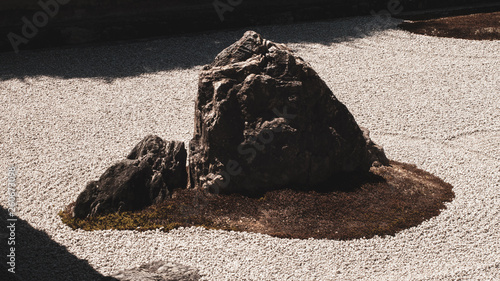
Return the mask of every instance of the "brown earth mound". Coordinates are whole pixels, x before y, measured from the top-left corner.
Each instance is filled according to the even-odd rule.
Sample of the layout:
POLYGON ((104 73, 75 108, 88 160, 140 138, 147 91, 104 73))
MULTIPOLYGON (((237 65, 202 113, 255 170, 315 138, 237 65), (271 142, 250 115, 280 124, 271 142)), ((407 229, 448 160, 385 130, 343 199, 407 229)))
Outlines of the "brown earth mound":
POLYGON ((71 218, 71 205, 60 214, 64 222, 74 228, 81 228, 86 230, 101 229, 133 229, 144 230, 162 228, 166 231, 181 226, 201 226, 209 228, 261 233, 283 238, 321 238, 345 240, 366 237, 393 235, 399 231, 417 225, 430 218, 439 214, 445 207, 444 202, 450 202, 454 196, 451 185, 432 175, 411 165, 392 161, 390 166, 374 167, 364 176, 346 176, 334 185, 343 187, 343 191, 330 191, 324 188, 313 191, 298 191, 286 189, 272 191, 259 198, 252 198, 237 194, 229 195, 219 195, 207 194, 192 190, 180 190, 174 193, 174 197, 140 212, 126 212, 84 219, 71 218))
POLYGON ((448 17, 436 19, 416 21, 406 21, 399 25, 402 29, 415 33, 432 36, 479 40, 500 40, 500 12, 495 12, 491 13, 483 13, 461 16, 448 17))

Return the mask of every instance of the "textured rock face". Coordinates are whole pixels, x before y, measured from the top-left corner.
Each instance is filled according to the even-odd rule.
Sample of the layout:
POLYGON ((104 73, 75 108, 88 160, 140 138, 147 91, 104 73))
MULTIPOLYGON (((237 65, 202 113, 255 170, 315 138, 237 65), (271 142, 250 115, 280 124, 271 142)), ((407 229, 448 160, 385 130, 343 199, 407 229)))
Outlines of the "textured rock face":
POLYGON ((202 277, 199 274, 197 269, 185 266, 180 264, 160 261, 156 261, 150 263, 139 266, 140 267, 124 270, 112 276, 103 278, 101 281, 193 281, 198 280, 202 277))
POLYGON ((190 143, 190 186, 209 190, 214 193, 226 193, 239 192, 251 194, 281 187, 313 187, 328 180, 337 173, 368 170, 374 161, 387 165, 387 160, 381 148, 375 145, 360 128, 346 107, 339 101, 311 67, 283 45, 267 41, 255 32, 248 31, 241 39, 220 53, 210 65, 205 66, 201 73, 195 111, 195 134, 190 143))
POLYGON ((98 181, 89 182, 85 189, 78 197, 73 210, 73 215, 79 218, 112 212, 137 210, 165 199, 174 188, 185 188, 187 184, 186 159, 187 155, 183 142, 166 142, 156 136, 149 135, 137 144, 125 160, 119 162, 107 169, 98 181))

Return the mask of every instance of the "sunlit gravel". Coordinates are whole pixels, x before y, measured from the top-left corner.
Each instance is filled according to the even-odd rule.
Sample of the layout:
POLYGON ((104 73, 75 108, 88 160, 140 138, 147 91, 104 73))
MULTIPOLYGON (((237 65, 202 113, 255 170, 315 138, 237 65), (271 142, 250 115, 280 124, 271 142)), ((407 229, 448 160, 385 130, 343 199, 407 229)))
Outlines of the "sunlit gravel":
MULTIPOLYGON (((397 21, 392 21, 384 28, 374 29, 374 18, 366 17, 314 23, 253 28, 267 39, 286 44, 312 66, 326 82, 338 99, 345 103, 361 126, 369 128, 373 140, 383 146, 390 159, 411 163, 442 178, 454 186, 455 198, 440 215, 394 236, 344 241, 281 239, 259 234, 206 230, 199 228, 178 229, 167 233, 156 231, 75 231, 64 225, 57 214, 81 192, 87 181, 97 179, 111 164, 124 158, 137 142, 148 134, 156 134, 167 140, 189 140, 193 134, 194 102, 197 91, 197 78, 202 65, 210 62, 219 51, 239 38, 246 30, 241 30, 117 44, 0 54, 0 173, 3 177, 0 193, 0 203, 6 210, 8 202, 6 183, 8 167, 17 166, 17 190, 18 216, 36 229, 47 233, 50 239, 66 247, 67 254, 85 260, 103 276, 152 261, 164 260, 197 270, 204 280, 500 280, 500 41, 474 41, 416 35, 397 29, 397 21)), ((19 276, 26 280, 93 280, 97 275, 86 271, 84 266, 73 266, 51 246, 42 245, 34 236, 26 235, 18 254, 19 276)), ((1 255, 5 257, 7 245, 1 243, 1 255)))

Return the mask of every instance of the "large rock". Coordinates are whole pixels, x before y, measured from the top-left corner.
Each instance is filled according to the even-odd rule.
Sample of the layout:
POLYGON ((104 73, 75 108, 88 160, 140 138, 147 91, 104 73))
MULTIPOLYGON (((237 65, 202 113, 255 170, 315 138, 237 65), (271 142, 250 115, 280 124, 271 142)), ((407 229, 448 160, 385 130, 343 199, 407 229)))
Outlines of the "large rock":
POLYGON ((125 160, 119 162, 107 169, 98 181, 92 181, 88 183, 85 189, 77 198, 73 212, 74 217, 82 218, 113 212, 138 210, 163 200, 169 195, 174 188, 185 188, 187 184, 187 178, 186 163, 187 153, 183 142, 166 142, 157 136, 149 135, 137 144, 125 160))
POLYGON ((253 31, 247 31, 241 39, 221 52, 210 65, 204 66, 199 79, 199 87, 195 110, 195 132, 190 144, 190 187, 205 189, 213 192, 254 194, 281 187, 313 187, 326 182, 339 173, 356 171, 367 172, 374 162, 388 164, 382 149, 369 140, 368 131, 364 134, 344 104, 340 102, 312 68, 285 46, 268 41, 253 31))

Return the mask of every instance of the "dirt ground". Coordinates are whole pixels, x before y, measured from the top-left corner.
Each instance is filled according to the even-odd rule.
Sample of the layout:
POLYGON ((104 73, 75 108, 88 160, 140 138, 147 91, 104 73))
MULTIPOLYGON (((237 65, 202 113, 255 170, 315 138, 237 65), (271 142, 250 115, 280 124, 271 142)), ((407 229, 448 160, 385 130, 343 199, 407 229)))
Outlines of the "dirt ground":
POLYGON ((261 233, 283 238, 322 238, 343 240, 366 237, 393 235, 399 231, 417 225, 430 218, 439 214, 445 207, 444 203, 452 200, 454 196, 451 186, 440 179, 412 165, 391 161, 390 166, 371 168, 370 173, 344 176, 336 179, 334 185, 343 188, 306 190, 281 189, 268 192, 260 198, 252 198, 237 194, 227 195, 212 195, 193 190, 181 189, 174 193, 173 197, 160 204, 138 212, 127 212, 84 219, 71 218, 71 205, 60 214, 64 222, 73 228, 81 228, 86 230, 109 229, 135 229, 144 230, 161 228, 165 231, 178 227, 201 226, 208 228, 261 233))
POLYGON ((399 25, 401 28, 414 33, 432 36, 457 38, 475 40, 500 40, 500 12, 494 12, 490 13, 482 13, 460 16, 447 17, 429 20, 407 21, 399 25))

